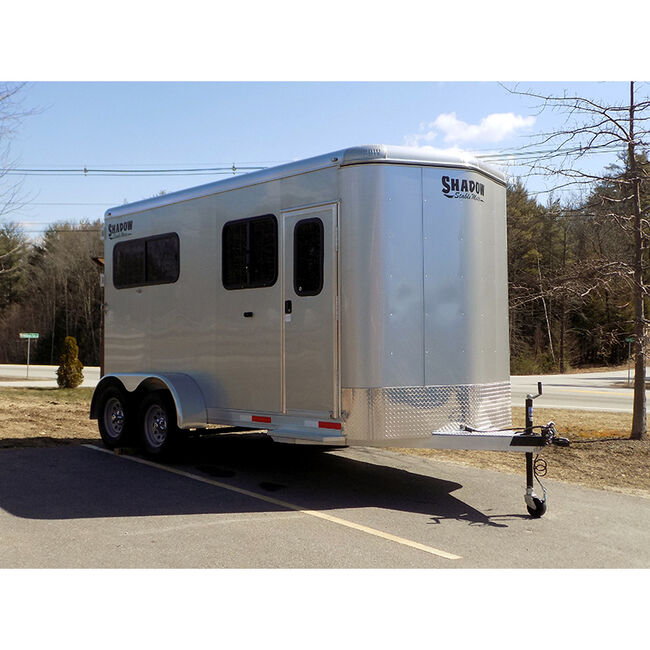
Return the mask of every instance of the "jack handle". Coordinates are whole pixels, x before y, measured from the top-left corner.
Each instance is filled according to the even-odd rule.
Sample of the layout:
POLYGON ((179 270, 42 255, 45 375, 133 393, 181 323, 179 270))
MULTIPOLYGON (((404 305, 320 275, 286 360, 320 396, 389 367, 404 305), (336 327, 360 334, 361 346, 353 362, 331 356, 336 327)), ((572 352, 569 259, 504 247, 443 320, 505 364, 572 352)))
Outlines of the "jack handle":
POLYGON ((527 394, 525 402, 526 411, 525 415, 526 419, 525 429, 527 434, 533 434, 533 400, 542 395, 542 382, 538 380, 538 394, 534 396, 531 394, 527 394))

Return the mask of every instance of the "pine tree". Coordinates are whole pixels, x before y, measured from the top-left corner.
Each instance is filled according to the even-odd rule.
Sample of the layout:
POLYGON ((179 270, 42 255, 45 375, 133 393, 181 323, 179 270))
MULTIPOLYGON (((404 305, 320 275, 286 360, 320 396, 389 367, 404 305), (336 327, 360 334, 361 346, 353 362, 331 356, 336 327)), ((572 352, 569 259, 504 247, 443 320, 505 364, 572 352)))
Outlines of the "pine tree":
POLYGON ((83 381, 83 365, 78 357, 79 349, 75 338, 71 336, 67 336, 64 341, 63 351, 60 357, 60 365, 57 371, 57 382, 60 388, 77 388, 83 381))

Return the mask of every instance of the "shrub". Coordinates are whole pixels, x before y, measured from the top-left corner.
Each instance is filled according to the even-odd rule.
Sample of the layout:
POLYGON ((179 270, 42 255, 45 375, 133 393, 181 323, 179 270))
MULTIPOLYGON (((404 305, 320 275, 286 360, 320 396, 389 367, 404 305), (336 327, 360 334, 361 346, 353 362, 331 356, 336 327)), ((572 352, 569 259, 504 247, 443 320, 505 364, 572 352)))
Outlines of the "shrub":
MULTIPOLYGON (((536 354, 526 353, 511 356, 510 363, 510 370, 512 375, 523 375, 550 374, 559 373, 559 365, 557 361, 553 362, 550 352, 541 352, 536 354)), ((565 367, 569 367, 567 362, 565 367)))
POLYGON ((62 353, 60 357, 60 365, 57 371, 57 382, 60 388, 76 388, 82 383, 84 378, 82 373, 83 365, 78 357, 79 350, 75 337, 67 336, 64 341, 62 353))

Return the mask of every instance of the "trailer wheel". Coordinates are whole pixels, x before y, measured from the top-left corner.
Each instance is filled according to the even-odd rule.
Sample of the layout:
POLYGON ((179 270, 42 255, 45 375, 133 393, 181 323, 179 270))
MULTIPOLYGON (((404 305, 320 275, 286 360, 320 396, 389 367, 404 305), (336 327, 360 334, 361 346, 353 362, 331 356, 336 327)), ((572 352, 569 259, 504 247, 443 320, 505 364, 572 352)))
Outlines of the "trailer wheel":
POLYGON ((534 508, 528 505, 527 506, 528 512, 532 518, 539 518, 543 516, 546 512, 547 508, 546 500, 542 500, 537 497, 533 497, 534 508))
POLYGON ((105 446, 110 449, 128 445, 131 441, 133 428, 131 420, 132 416, 125 393, 116 386, 109 386, 101 393, 99 406, 98 425, 100 435, 105 446))
POLYGON ((157 391, 151 393, 142 401, 139 420, 142 439, 145 451, 150 455, 158 457, 168 457, 176 448, 180 435, 180 431, 176 423, 176 410, 170 396, 165 391, 157 391))

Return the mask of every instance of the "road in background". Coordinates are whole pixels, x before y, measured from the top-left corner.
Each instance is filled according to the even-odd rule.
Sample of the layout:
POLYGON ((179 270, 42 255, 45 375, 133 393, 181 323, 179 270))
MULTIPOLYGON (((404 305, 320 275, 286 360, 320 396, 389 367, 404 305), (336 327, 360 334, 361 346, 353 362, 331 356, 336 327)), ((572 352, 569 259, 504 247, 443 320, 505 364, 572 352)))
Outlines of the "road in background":
MULTIPOLYGON (((27 378, 27 366, 23 364, 0 364, 0 386, 7 387, 57 387, 56 374, 58 366, 50 365, 29 365, 29 378, 27 378)), ((99 367, 83 367, 84 380, 81 387, 95 387, 99 380, 100 375, 99 371, 99 367)))
POLYGON ((628 374, 626 370, 604 372, 555 375, 511 376, 513 406, 524 406, 526 394, 537 394, 537 381, 543 381, 543 396, 535 400, 535 408, 550 408, 621 412, 631 413, 633 406, 633 372, 628 385, 628 374))

